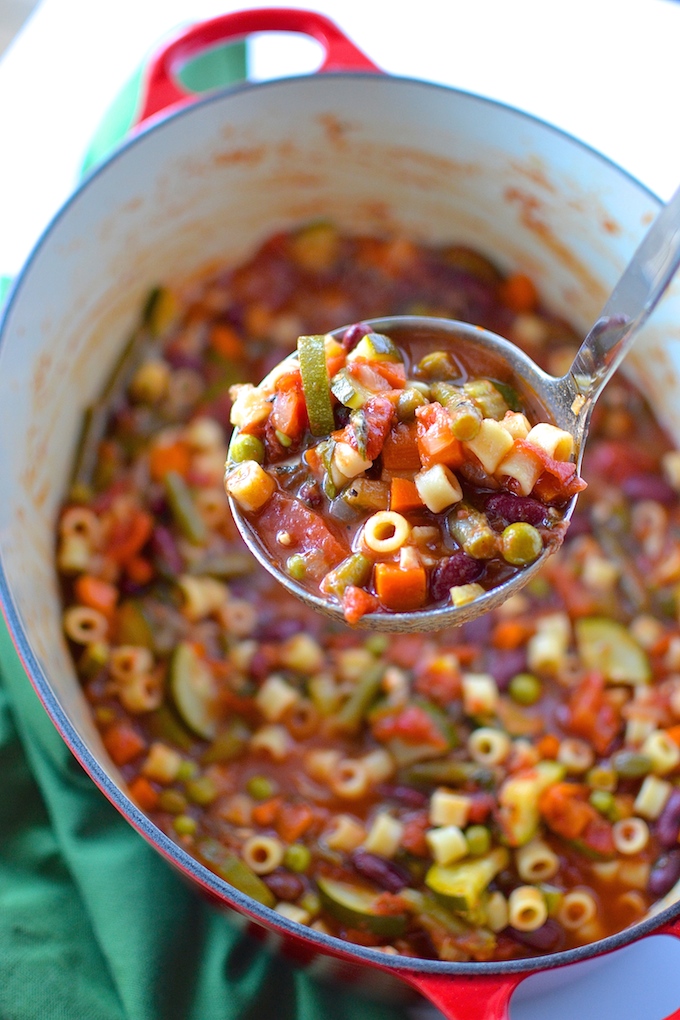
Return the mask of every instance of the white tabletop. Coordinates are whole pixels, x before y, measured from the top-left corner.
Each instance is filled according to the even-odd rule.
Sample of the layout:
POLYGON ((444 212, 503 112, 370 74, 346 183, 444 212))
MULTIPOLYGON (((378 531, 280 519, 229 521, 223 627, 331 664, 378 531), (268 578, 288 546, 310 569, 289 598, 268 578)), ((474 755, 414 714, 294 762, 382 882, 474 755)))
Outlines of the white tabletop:
MULTIPOLYGON (((314 7, 331 17, 385 71, 455 86, 509 103, 557 125, 604 153, 666 200, 680 183, 680 132, 678 128, 680 4, 671 0, 571 0, 559 5, 548 0, 424 0, 400 5, 391 0, 310 0, 306 3, 268 1, 261 6, 314 7)), ((183 24, 243 6, 223 0, 120 0, 106 5, 100 0, 44 0, 0 63, 0 275, 16 275, 44 227, 75 186, 85 151, 105 109, 159 40, 183 24)), ((680 1004, 680 943, 664 938, 648 941, 597 966, 530 980, 547 986, 539 997, 529 998, 530 985, 521 986, 511 1010, 513 1020, 659 1020, 680 1004)), ((314 70, 317 59, 315 44, 277 37, 256 41, 250 58, 254 78, 264 78, 314 70)))

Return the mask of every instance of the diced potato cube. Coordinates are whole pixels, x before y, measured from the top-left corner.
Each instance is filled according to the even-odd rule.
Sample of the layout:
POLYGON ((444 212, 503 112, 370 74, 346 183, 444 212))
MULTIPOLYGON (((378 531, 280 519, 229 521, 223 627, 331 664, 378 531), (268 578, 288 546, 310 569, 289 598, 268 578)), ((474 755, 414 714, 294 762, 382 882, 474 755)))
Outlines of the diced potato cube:
POLYGON ((463 705, 465 713, 470 716, 491 715, 495 712, 498 702, 499 693, 495 680, 490 674, 470 674, 463 674, 462 683, 463 705))
POLYGON ((227 492, 245 511, 254 512, 262 508, 270 498, 276 488, 276 484, 269 474, 255 461, 248 460, 241 463, 229 473, 225 479, 225 488, 227 492))
POLYGON ((475 438, 464 442, 464 446, 475 454, 488 474, 493 474, 512 448, 514 441, 512 436, 502 423, 490 418, 484 418, 481 423, 480 430, 475 438))
POLYGON ((255 732, 249 741, 251 748, 268 752, 275 761, 283 761, 288 755, 292 747, 292 742, 288 730, 282 725, 265 725, 255 732))
POLYGON ((451 599, 454 606, 462 606, 470 603, 480 596, 484 594, 484 587, 475 582, 463 585, 453 586, 450 590, 451 599))
POLYGON ((230 418, 231 423, 239 428, 249 425, 257 424, 266 421, 271 411, 271 405, 266 396, 259 387, 248 383, 235 385, 230 391, 233 402, 230 418))
POLYGON ((324 655, 321 646, 310 635, 303 633, 298 633, 289 638, 280 648, 280 659, 283 666, 298 673, 311 675, 320 671, 324 663, 324 655))
POLYGON ((167 784, 171 783, 176 779, 182 764, 182 757, 176 750, 161 742, 154 742, 149 749, 148 755, 141 769, 142 774, 149 778, 161 783, 167 784))
POLYGON ((333 462, 339 471, 345 478, 350 479, 362 474, 372 466, 372 461, 363 458, 358 451, 353 448, 350 444, 342 442, 337 442, 334 449, 333 458, 333 462))
POLYGON ((528 664, 531 671, 555 673, 565 661, 571 636, 571 623, 566 613, 555 613, 541 618, 537 621, 536 632, 530 639, 527 646, 528 664))
POLYGON ((438 464, 415 475, 414 480, 418 493, 423 502, 431 512, 438 513, 461 500, 463 494, 457 478, 449 468, 442 464, 438 464))
POLYGON ((266 679, 255 696, 255 700, 263 716, 270 722, 276 722, 284 715, 287 710, 299 700, 300 696, 299 692, 281 677, 274 674, 266 679))
POLYGON ((374 819, 363 845, 366 850, 384 857, 390 858, 394 856, 399 848, 404 828, 403 823, 386 812, 380 812, 374 819))
POLYGON ((470 797, 444 788, 439 788, 430 796, 429 817, 431 825, 436 826, 454 825, 462 829, 467 825, 472 801, 470 797))
POLYGON ((528 442, 542 449, 550 456, 559 461, 567 461, 573 456, 574 444, 573 436, 568 432, 548 423, 540 423, 532 427, 526 438, 528 442))
POLYGON ((644 780, 633 805, 634 813, 650 820, 654 820, 659 817, 673 788, 670 783, 653 775, 647 775, 644 780))
POLYGON ((426 841, 436 863, 442 866, 446 866, 466 856, 468 852, 467 842, 461 829, 453 824, 427 830, 425 834, 426 841))

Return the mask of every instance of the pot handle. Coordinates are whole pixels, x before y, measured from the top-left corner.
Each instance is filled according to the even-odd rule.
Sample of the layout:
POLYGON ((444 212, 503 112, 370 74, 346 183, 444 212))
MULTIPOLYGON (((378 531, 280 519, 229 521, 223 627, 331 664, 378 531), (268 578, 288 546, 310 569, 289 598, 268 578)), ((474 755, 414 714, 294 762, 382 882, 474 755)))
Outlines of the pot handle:
POLYGON ((179 82, 175 73, 182 65, 205 50, 230 40, 236 40, 257 32, 290 32, 309 35, 320 43, 326 53, 319 72, 344 71, 382 72, 363 52, 350 41, 332 21, 319 13, 302 9, 266 8, 232 12, 189 27, 163 46, 150 61, 146 72, 137 125, 154 115, 178 103, 185 103, 194 98, 179 82))
POLYGON ((400 978, 418 991, 444 1014, 447 1020, 509 1020, 509 1007, 512 996, 516 988, 531 972, 512 973, 504 975, 494 975, 475 977, 460 976, 452 977, 443 975, 410 973, 400 972, 400 978))

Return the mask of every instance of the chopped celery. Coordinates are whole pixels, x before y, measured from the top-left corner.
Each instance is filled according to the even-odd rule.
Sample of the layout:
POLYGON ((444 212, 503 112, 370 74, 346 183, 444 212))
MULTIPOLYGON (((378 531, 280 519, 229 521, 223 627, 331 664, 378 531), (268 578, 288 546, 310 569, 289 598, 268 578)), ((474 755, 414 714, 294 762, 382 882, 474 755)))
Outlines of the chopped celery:
POLYGON ((378 663, 360 678, 349 696, 337 713, 333 721, 333 728, 338 731, 352 733, 358 731, 366 714, 379 693, 381 689, 385 666, 378 663))
POLYGON ((193 544, 198 545, 205 543, 207 536, 207 530, 204 522, 197 509, 184 479, 176 472, 170 471, 165 474, 163 478, 167 499, 174 519, 183 536, 193 544))
POLYGON ((327 593, 331 593, 340 599, 348 586, 364 586, 370 578, 373 563, 362 553, 357 552, 348 557, 326 575, 322 583, 322 590, 327 593))
POLYGON ((489 559, 495 556, 498 550, 498 536, 491 528, 484 514, 474 509, 467 504, 462 504, 448 515, 449 530, 460 546, 469 555, 476 559, 489 559))

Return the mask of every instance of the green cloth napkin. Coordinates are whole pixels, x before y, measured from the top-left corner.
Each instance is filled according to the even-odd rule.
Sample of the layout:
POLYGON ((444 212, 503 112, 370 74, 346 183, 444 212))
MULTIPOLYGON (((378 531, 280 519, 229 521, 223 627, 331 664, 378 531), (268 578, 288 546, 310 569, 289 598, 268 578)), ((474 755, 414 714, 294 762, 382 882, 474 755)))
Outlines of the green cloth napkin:
MULTIPOLYGON (((0 1020, 310 1020, 321 1016, 328 1020, 403 1020, 406 1011, 370 1002, 337 987, 321 983, 269 953, 192 890, 104 798, 62 742, 29 683, 3 624, 0 638, 0 1020)), ((185 82, 197 90, 245 77, 244 48, 215 49, 185 70, 185 82)), ((88 168, 101 158, 131 125, 140 78, 136 75, 107 114, 85 160, 88 168)))

